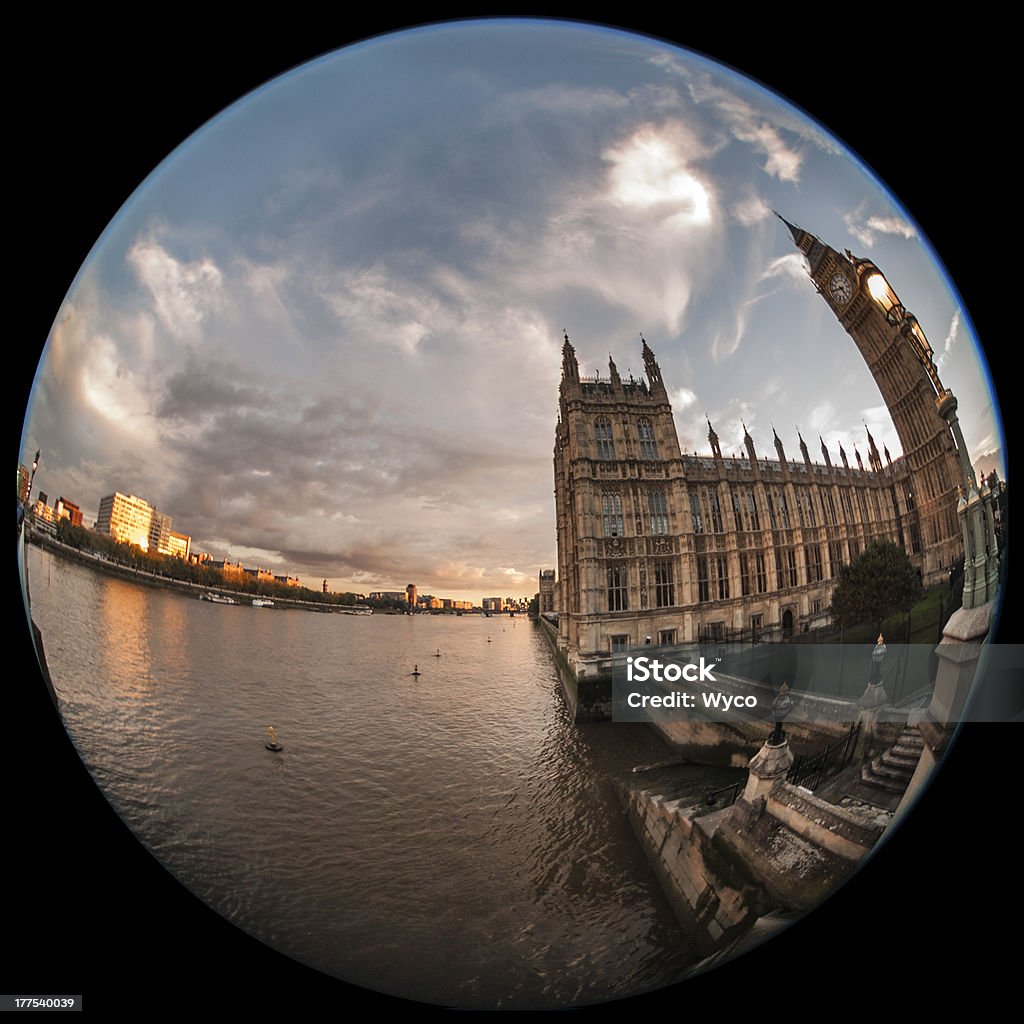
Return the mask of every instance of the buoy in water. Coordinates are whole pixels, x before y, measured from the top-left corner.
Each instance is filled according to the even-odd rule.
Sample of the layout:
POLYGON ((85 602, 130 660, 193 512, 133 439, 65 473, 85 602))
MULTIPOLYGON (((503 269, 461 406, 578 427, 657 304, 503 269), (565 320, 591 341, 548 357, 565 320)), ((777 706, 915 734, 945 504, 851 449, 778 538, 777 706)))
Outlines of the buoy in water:
POLYGON ((272 726, 267 726, 266 731, 269 741, 265 745, 268 750, 275 752, 279 752, 283 750, 283 746, 277 742, 277 734, 276 729, 272 726))
POLYGON ((421 675, 418 669, 418 664, 414 664, 414 669, 412 673, 410 673, 412 676, 417 677, 421 675))
POLYGON ((437 657, 441 657, 441 655, 439 649, 440 648, 438 648, 434 656, 437 657))

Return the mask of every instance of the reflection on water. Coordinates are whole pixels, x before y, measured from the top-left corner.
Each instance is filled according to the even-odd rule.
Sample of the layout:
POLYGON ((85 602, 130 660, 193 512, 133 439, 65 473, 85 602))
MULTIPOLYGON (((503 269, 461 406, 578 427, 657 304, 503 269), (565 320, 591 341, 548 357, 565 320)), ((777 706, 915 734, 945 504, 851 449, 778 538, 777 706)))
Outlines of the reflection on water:
MULTIPOLYGON (((28 557, 34 618, 41 629, 65 723, 83 759, 111 802, 153 853, 196 893, 239 926, 299 960, 364 986, 423 1000, 468 1006, 560 1006, 629 994, 671 983, 693 959, 691 941, 669 909, 619 806, 612 782, 667 755, 659 740, 642 725, 572 725, 543 636, 528 621, 467 616, 357 617, 215 605, 108 577, 31 548, 28 557), (264 748, 266 725, 275 725, 285 751, 277 756, 264 748)), ((694 769, 693 794, 733 777, 717 769, 694 769)))

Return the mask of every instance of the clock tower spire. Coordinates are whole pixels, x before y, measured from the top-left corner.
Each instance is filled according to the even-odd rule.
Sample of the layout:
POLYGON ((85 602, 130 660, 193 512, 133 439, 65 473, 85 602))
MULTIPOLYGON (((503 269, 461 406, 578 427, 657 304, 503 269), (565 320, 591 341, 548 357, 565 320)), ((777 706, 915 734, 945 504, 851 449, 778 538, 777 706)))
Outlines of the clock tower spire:
POLYGON ((780 217, 806 260, 809 274, 817 290, 859 349, 890 413, 912 478, 913 501, 908 500, 904 511, 910 527, 906 534, 906 549, 920 567, 925 585, 945 580, 949 567, 964 553, 957 515, 957 488, 969 481, 970 465, 956 416, 956 400, 940 381, 929 344, 917 319, 905 308, 887 279, 872 261, 836 251, 815 236, 780 217))

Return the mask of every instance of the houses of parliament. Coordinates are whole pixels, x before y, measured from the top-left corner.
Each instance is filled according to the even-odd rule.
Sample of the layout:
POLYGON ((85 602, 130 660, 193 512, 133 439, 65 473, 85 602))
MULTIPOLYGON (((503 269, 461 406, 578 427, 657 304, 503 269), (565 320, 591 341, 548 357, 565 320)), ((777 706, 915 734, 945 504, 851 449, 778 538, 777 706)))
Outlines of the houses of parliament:
POLYGON ((825 624, 840 564, 852 562, 875 539, 891 540, 908 553, 926 586, 948 579, 949 569, 964 555, 957 496, 975 480, 956 415, 956 398, 941 384, 925 334, 873 262, 837 252, 803 229, 784 221, 818 291, 860 350, 890 413, 904 453, 894 460, 867 432, 867 466, 857 450, 853 466, 842 446, 832 455, 821 441, 821 461, 814 461, 803 437, 789 453, 777 433, 772 439, 774 458, 768 459, 745 429, 745 458, 724 458, 713 425, 708 422, 709 455, 682 454, 667 392, 654 351, 643 341, 644 378, 623 380, 610 359, 608 377, 581 377, 573 345, 565 335, 554 456, 558 572, 554 602, 559 614, 559 646, 578 677, 608 672, 614 652, 645 644, 681 644, 728 637, 777 640, 825 624))

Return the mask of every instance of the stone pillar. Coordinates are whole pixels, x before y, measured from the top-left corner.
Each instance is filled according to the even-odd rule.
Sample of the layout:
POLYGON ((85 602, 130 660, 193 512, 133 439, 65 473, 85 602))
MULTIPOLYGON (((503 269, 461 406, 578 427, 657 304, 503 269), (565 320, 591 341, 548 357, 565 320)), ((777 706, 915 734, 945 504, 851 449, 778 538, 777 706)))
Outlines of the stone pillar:
POLYGON ((978 664, 990 626, 995 603, 991 601, 978 607, 958 609, 944 627, 942 642, 934 649, 939 661, 931 704, 916 724, 924 740, 924 749, 914 774, 888 828, 894 827, 914 802, 946 750, 963 715, 977 672, 978 664))
POLYGON ((794 757, 789 747, 788 741, 784 736, 781 744, 774 745, 766 741, 762 748, 750 761, 748 779, 741 799, 751 804, 760 797, 766 798, 777 780, 784 778, 794 762, 794 757))
POLYGON ((878 720, 883 708, 888 704, 888 698, 881 675, 881 668, 886 652, 883 638, 880 634, 872 655, 872 666, 870 678, 865 690, 857 703, 857 712, 856 721, 861 725, 854 757, 863 758, 874 752, 874 739, 878 720))

